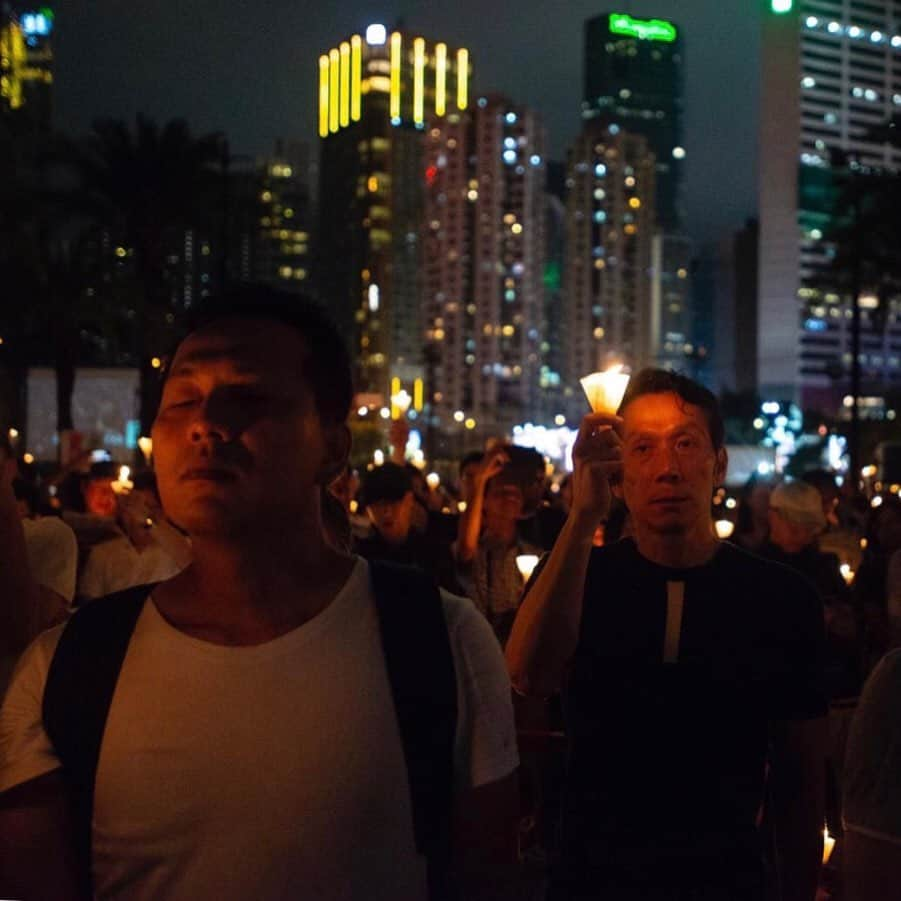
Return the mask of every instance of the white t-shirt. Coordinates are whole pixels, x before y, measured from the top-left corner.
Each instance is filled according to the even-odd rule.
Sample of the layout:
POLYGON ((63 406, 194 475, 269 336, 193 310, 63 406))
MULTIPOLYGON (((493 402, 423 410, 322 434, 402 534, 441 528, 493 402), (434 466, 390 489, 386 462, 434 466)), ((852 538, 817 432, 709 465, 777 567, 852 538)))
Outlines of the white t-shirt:
POLYGON ((29 565, 33 578, 40 584, 51 589, 61 596, 66 602, 71 603, 75 593, 78 549, 76 538, 72 528, 58 518, 52 516, 35 519, 23 519, 22 524, 26 543, 29 565))
POLYGON ((78 596, 84 599, 95 599, 135 586, 165 581, 174 577, 184 567, 184 563, 177 562, 162 545, 153 540, 139 551, 123 533, 93 546, 84 565, 78 584, 78 596))
MULTIPOLYGON (((253 647, 227 647, 192 638, 168 624, 150 601, 140 615, 113 698, 98 765, 93 831, 94 890, 101 899, 218 899, 291 899, 419 901, 426 898, 424 859, 416 855, 406 771, 366 562, 358 560, 344 588, 324 611, 300 627, 272 641, 253 647)), ((469 600, 442 594, 457 676, 458 722, 455 744, 455 789, 459 791, 496 781, 512 773, 518 764, 509 684, 501 655, 491 629, 469 600)), ((22 657, 0 714, 0 792, 50 771, 59 765, 41 724, 41 703, 46 675, 61 628, 44 633, 22 657)))

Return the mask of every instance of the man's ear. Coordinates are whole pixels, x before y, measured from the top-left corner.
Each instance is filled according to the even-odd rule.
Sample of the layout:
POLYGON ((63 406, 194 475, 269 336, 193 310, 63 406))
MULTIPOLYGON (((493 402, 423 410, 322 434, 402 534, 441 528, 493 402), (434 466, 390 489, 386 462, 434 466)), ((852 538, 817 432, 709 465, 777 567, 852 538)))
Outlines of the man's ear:
POLYGON ((728 454, 724 445, 716 453, 716 459, 714 471, 714 487, 719 487, 725 483, 728 466, 728 454))
POLYGON ((624 501, 623 482, 621 476, 612 481, 611 479, 610 486, 613 494, 619 501, 624 501))
POLYGON ((317 478, 317 483, 327 487, 346 469, 352 444, 350 428, 344 423, 324 427, 325 451, 317 478))

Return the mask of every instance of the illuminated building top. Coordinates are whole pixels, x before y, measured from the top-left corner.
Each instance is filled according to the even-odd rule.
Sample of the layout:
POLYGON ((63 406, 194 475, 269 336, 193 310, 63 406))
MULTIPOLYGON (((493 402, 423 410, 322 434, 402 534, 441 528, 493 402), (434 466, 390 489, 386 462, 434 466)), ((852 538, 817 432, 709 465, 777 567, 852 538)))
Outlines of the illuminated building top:
POLYGON ((319 57, 319 136, 324 137, 342 130, 361 119, 366 105, 380 95, 387 98, 388 112, 393 125, 410 124, 422 128, 428 115, 441 117, 467 108, 469 101, 470 59, 466 48, 452 50, 443 42, 434 43, 396 31, 389 33, 383 25, 373 24, 366 29, 365 36, 355 34, 319 57))
MULTIPOLYGON (((670 22, 659 19, 644 20, 634 18, 628 14, 614 13, 609 16, 609 29, 611 33, 645 40, 671 43, 677 40, 677 28, 670 22)), ((773 0, 774 4, 780 0, 773 0)))

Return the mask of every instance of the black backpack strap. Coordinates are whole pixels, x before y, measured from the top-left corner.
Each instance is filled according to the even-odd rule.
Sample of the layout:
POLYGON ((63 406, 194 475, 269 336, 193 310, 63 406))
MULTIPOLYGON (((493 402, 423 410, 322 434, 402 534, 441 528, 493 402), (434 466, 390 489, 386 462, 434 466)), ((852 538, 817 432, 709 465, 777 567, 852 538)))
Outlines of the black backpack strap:
POLYGON ((429 576, 419 570, 371 560, 369 565, 376 602, 386 663, 403 745, 410 789, 417 850, 427 858, 430 901, 442 901, 451 897, 450 872, 454 747, 457 719, 457 694, 454 662, 440 592, 429 576))
POLYGON ((92 601, 76 611, 65 626, 51 662, 43 697, 42 710, 44 728, 62 765, 62 774, 70 791, 75 819, 76 848, 87 897, 91 897, 91 844, 94 789, 101 744, 109 710, 125 654, 140 613, 154 585, 142 585, 92 601))

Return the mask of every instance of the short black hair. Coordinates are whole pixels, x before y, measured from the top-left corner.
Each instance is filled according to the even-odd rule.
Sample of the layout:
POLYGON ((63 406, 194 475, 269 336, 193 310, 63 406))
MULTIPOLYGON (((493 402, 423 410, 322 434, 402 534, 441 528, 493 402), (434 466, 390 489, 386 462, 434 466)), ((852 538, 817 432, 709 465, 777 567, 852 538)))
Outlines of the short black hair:
POLYGON ((225 318, 261 319, 281 323, 298 331, 306 341, 308 353, 304 361, 304 374, 309 381, 319 417, 326 424, 342 423, 346 420, 352 404, 354 391, 350 359, 346 344, 333 320, 322 306, 307 295, 290 293, 260 284, 242 284, 219 295, 203 299, 185 318, 186 330, 181 340, 201 329, 225 318))
POLYGON ((401 499, 413 489, 412 477, 407 467, 386 461, 383 465, 374 467, 364 478, 361 490, 361 500, 364 507, 383 501, 395 502, 401 499))
POLYGON ((684 375, 673 371, 650 367, 640 370, 637 374, 632 376, 625 394, 619 408, 619 414, 622 415, 628 405, 640 397, 651 394, 672 393, 677 395, 684 403, 699 407, 704 414, 714 451, 719 451, 725 443, 725 427, 717 398, 707 388, 684 375))

